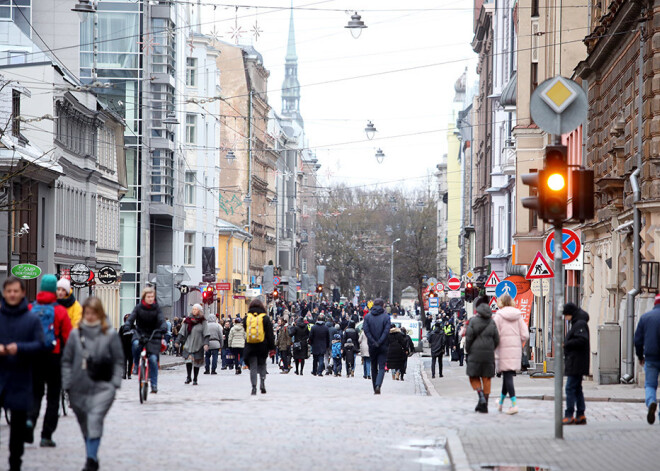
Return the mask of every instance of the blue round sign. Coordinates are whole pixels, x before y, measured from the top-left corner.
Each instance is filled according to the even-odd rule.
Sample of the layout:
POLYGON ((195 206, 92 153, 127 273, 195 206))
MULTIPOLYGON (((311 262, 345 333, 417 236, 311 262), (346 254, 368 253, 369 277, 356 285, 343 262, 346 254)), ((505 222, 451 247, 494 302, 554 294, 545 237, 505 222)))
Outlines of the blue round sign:
POLYGON ((495 294, 497 298, 501 297, 503 295, 508 294, 514 300, 517 294, 517 289, 514 283, 508 280, 504 280, 499 283, 496 287, 495 294))

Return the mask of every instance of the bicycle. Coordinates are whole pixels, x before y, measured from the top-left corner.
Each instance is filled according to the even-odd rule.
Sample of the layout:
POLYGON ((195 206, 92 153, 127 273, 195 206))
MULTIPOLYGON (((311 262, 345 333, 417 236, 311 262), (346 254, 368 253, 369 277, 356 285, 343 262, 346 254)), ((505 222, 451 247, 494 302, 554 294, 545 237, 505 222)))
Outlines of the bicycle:
POLYGON ((149 338, 145 340, 145 336, 140 339, 140 343, 142 346, 138 368, 138 381, 140 404, 144 403, 147 399, 148 395, 149 377, 149 364, 146 346, 153 338, 157 331, 153 331, 149 338))

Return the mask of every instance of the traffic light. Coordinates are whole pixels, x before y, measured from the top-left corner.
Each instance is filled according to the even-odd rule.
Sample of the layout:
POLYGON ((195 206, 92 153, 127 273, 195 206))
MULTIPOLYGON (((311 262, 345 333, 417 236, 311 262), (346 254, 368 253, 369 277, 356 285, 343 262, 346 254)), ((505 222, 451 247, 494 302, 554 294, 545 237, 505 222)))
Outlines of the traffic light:
POLYGON ((437 296, 437 295, 435 291, 431 290, 430 292, 429 290, 429 296, 427 297, 432 298, 438 297, 437 296))
POLYGON ((567 218, 568 181, 567 146, 548 146, 546 149, 544 169, 538 172, 521 175, 522 183, 536 189, 537 196, 522 197, 521 201, 523 207, 536 211, 539 217, 546 222, 562 221, 567 218))
POLYGON ((473 283, 468 281, 466 284, 465 291, 465 302, 471 302, 474 300, 475 296, 475 289, 473 285, 473 283))
POLYGON ((316 292, 319 293, 323 293, 323 284, 318 284, 316 288, 316 292))
POLYGON ((214 289, 213 287, 209 285, 202 292, 202 303, 205 304, 212 304, 214 301, 214 289))
POLYGON ((272 293, 272 297, 274 301, 275 300, 279 299, 279 293, 277 289, 275 288, 272 293))
POLYGON ((583 222, 586 220, 594 218, 594 171, 580 169, 572 171, 572 210, 571 219, 583 222))

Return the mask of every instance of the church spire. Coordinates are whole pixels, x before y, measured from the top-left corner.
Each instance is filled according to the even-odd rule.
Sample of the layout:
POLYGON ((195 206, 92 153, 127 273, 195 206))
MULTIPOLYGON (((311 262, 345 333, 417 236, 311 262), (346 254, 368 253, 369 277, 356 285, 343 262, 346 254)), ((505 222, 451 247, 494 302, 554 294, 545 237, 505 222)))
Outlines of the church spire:
POLYGON ((293 11, 293 0, 291 5, 289 31, 286 56, 285 61, 285 76, 282 88, 282 115, 295 121, 302 127, 304 127, 303 119, 300 114, 300 86, 297 75, 297 69, 298 65, 297 60, 293 11))

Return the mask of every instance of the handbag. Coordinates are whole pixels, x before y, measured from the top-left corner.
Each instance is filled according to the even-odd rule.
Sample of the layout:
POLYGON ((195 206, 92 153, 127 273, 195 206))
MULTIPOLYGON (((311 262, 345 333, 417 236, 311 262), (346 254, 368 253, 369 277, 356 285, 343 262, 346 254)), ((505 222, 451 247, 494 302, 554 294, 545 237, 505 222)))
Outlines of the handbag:
POLYGON ((92 357, 86 347, 85 337, 81 335, 80 338, 83 352, 82 369, 87 371, 87 373, 90 379, 95 382, 108 382, 112 380, 114 369, 114 360, 108 355, 104 355, 97 358, 92 357))
POLYGON ((299 341, 297 341, 292 344, 293 351, 295 351, 297 352, 302 350, 302 343, 299 341))

